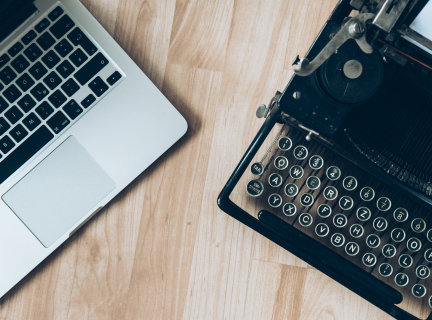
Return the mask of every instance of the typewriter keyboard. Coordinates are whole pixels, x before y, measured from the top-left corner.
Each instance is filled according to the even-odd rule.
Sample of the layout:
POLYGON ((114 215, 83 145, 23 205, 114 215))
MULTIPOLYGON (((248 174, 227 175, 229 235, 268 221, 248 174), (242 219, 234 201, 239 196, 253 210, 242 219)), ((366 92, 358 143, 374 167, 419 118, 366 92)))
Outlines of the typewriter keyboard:
POLYGON ((257 199, 257 211, 265 209, 307 234, 402 293, 404 299, 399 307, 421 318, 426 318, 432 310, 432 287, 431 283, 432 249, 432 216, 427 210, 316 141, 307 141, 304 134, 296 129, 285 126, 277 128, 273 136, 268 138, 244 175, 242 188, 248 197, 257 199))

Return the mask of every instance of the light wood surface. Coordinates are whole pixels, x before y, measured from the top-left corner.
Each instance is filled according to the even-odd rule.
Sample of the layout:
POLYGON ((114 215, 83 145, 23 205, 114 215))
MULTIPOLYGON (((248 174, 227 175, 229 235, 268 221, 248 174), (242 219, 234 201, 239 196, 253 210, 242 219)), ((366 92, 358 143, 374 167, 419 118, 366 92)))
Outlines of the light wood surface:
MULTIPOLYGON (((291 63, 297 54, 304 55, 338 0, 83 0, 84 4, 188 121, 189 129, 185 136, 51 256, 1 299, 0 319, 144 319, 148 320, 197 319, 392 319, 385 313, 219 210, 215 202, 219 193, 262 123, 254 116, 257 105, 268 102, 276 90, 282 90, 292 75, 291 63)), ((252 210, 255 204, 241 194, 233 194, 235 201, 252 210)))

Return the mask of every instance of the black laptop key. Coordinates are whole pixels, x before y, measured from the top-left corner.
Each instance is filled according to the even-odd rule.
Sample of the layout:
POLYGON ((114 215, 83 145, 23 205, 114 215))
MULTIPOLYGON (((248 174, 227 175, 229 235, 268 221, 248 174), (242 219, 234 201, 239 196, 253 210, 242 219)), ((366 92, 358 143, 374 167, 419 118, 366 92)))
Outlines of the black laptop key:
POLYGON ((35 81, 26 73, 23 74, 23 75, 16 80, 16 83, 20 88, 23 92, 25 92, 32 87, 35 83, 35 81))
POLYGON ((64 11, 63 10, 61 7, 57 6, 52 12, 48 14, 48 18, 52 21, 54 21, 59 17, 61 16, 64 11))
POLYGON ((49 29, 54 36, 58 39, 59 39, 75 26, 75 23, 71 20, 69 16, 65 14, 49 29))
POLYGON ((64 78, 66 78, 70 75, 75 71, 75 69, 70 63, 68 60, 64 60, 56 69, 59 74, 64 78))
POLYGON ((89 80, 93 78, 96 74, 106 66, 109 62, 103 55, 103 54, 99 52, 79 70, 74 74, 75 79, 82 85, 86 84, 89 80))
POLYGON ((1 113, 5 110, 6 110, 9 105, 4 98, 0 96, 0 113, 1 113))
POLYGON ((89 94, 85 99, 81 101, 81 104, 84 108, 88 108, 92 103, 96 101, 96 98, 91 94, 89 94))
POLYGON ((48 97, 48 99, 55 108, 57 108, 67 101, 67 99, 65 95, 59 90, 56 90, 55 92, 48 97))
POLYGON ((30 64, 26 58, 22 55, 21 54, 11 62, 11 66, 15 69, 16 72, 21 73, 30 66, 30 64))
POLYGON ((41 46, 44 51, 48 50, 55 42, 55 39, 47 32, 46 32, 43 34, 36 40, 39 45, 41 46))
POLYGON ((21 142, 28 134, 27 130, 20 124, 19 124, 13 128, 9 133, 12 137, 17 143, 21 142))
POLYGON ((63 108, 63 109, 69 117, 73 120, 77 118, 83 111, 83 110, 72 98, 63 108))
POLYGON ((48 95, 49 91, 42 83, 38 83, 30 92, 37 101, 40 101, 48 95))
POLYGON ((36 107, 36 102, 33 100, 29 94, 27 94, 17 102, 18 106, 26 113, 30 111, 35 105, 36 107))
POLYGON ((46 76, 43 80, 46 85, 52 90, 56 88, 62 81, 62 79, 57 75, 55 71, 52 71, 51 73, 46 76))
POLYGON ((65 39, 64 39, 60 41, 54 48, 61 57, 66 57, 73 49, 72 45, 65 39))
POLYGON ((30 30, 22 39, 21 37, 21 41, 26 45, 28 45, 31 41, 37 37, 37 34, 32 30, 30 30))
POLYGON ((78 84, 71 78, 65 82, 61 87, 62 90, 70 97, 77 92, 80 88, 78 84))
POLYGON ((7 64, 10 60, 10 58, 7 54, 3 54, 0 58, 0 68, 1 68, 6 65, 6 62, 7 64))
POLYGON ((13 57, 17 55, 24 47, 20 42, 18 42, 14 44, 8 51, 9 54, 13 57))
POLYGON ((45 18, 43 19, 34 27, 38 33, 40 33, 46 29, 50 24, 49 20, 45 18))
POLYGON ((50 69, 52 68, 59 63, 61 59, 60 58, 53 50, 50 50, 46 55, 42 57, 42 60, 46 66, 50 69))
POLYGON ((48 102, 45 101, 41 103, 35 110, 42 119, 44 120, 50 116, 54 111, 54 109, 50 106, 48 102))
POLYGON ((47 120, 47 123, 53 131, 57 134, 59 133, 66 127, 70 124, 70 122, 64 114, 60 111, 57 112, 57 113, 53 115, 50 119, 47 120))
POLYGON ((33 131, 41 122, 41 121, 33 112, 23 119, 22 123, 26 126, 29 131, 33 131))
POLYGON ((36 62, 29 70, 30 74, 37 80, 39 80, 47 73, 47 69, 39 62, 36 62))
POLYGON ((11 103, 15 102, 22 94, 20 90, 13 84, 12 84, 3 92, 3 96, 11 103))
POLYGON ((97 48, 96 47, 84 33, 77 27, 71 32, 67 36, 72 43, 76 46, 81 46, 87 53, 90 56, 97 52, 97 48))
MULTIPOLYGON (((0 184, 2 183, 18 169, 34 155, 46 145, 54 136, 49 130, 46 126, 42 126, 38 129, 0 163, 0 184)), ((0 150, 4 151, 3 150, 3 141, 4 137, 0 142, 0 150)), ((13 144, 13 143, 9 137, 9 142, 13 144)))
MULTIPOLYGON (((5 154, 7 154, 15 145, 15 143, 11 140, 9 136, 5 136, 1 139, 0 140, 0 150, 5 154)), ((0 177, 2 174, 2 166, 3 162, 1 163, 0 164, 0 177)))
POLYGON ((15 106, 12 106, 5 114, 6 117, 12 125, 16 123, 23 117, 23 113, 15 106))
POLYGON ((99 77, 97 77, 88 84, 89 88, 99 97, 109 89, 108 85, 99 77))
POLYGON ((121 79, 122 76, 121 75, 118 71, 115 71, 111 76, 107 78, 107 82, 112 86, 113 85, 120 79, 121 79))
POLYGON ((10 126, 7 122, 3 117, 0 117, 0 138, 10 127, 10 126))
POLYGON ((40 48, 34 43, 33 42, 25 51, 24 49, 24 53, 28 59, 32 62, 33 62, 39 58, 42 54, 42 52, 40 48))
POLYGON ((5 85, 9 85, 17 76, 17 74, 8 66, 7 65, 0 73, 0 78, 5 85))
POLYGON ((79 48, 73 52, 69 57, 69 58, 73 63, 76 67, 79 67, 88 59, 84 52, 80 49, 79 48))

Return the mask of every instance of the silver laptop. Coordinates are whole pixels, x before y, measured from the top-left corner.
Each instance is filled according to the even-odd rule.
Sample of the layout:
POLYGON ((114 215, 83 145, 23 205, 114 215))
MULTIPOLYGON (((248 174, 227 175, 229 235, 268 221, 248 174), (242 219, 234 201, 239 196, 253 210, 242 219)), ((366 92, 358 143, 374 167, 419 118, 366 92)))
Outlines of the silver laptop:
POLYGON ((78 0, 0 0, 0 258, 0 297, 4 294, 52 252, 181 137, 188 130, 185 120, 91 15, 78 0))

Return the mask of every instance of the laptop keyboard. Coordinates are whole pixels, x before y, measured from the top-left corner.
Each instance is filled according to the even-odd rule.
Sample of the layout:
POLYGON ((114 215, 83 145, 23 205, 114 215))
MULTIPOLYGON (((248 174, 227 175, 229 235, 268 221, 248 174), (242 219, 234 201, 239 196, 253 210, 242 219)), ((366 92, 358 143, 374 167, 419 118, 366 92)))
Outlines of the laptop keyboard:
POLYGON ((57 6, 25 33, 21 40, 11 45, 4 53, 0 53, 0 185, 34 155, 74 122, 115 85, 122 77, 121 73, 86 35, 83 31, 60 6, 57 6))

